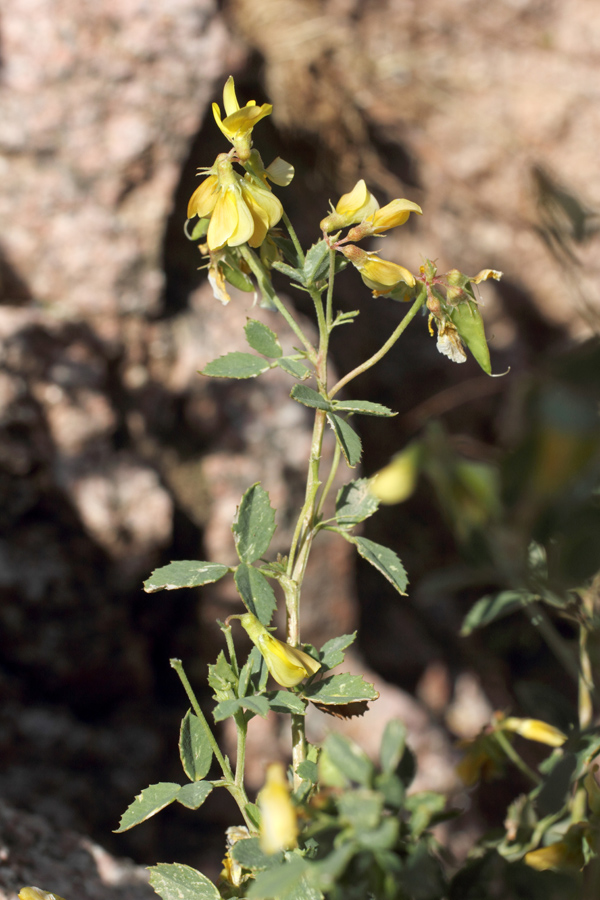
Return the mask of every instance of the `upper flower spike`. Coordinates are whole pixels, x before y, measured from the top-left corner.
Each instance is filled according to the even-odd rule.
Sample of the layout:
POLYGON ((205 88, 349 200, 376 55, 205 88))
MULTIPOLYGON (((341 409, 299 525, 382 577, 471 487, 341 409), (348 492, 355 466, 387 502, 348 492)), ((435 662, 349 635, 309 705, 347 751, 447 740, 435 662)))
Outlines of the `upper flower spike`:
POLYGON ((220 109, 217 103, 212 104, 213 114, 218 127, 233 145, 241 162, 247 161, 250 156, 252 143, 251 134, 253 127, 263 118, 272 112, 272 104, 262 104, 259 108, 254 100, 249 101, 244 107, 240 108, 235 91, 234 80, 231 75, 224 86, 223 99, 226 117, 222 121, 220 109))

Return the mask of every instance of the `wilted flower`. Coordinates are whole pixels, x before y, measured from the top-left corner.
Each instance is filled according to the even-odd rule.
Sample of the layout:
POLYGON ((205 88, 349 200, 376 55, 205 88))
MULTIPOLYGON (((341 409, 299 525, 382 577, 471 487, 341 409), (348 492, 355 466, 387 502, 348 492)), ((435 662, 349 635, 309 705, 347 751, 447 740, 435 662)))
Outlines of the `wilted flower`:
POLYGON ((447 319, 441 321, 437 319, 435 319, 438 330, 438 337, 436 347, 441 354, 446 356, 456 363, 464 363, 467 359, 462 340, 455 326, 447 319))
POLYGON ((313 675, 320 670, 321 664, 303 651, 277 639, 266 629, 254 615, 248 613, 239 617, 240 621, 253 643, 258 647, 273 678, 284 687, 292 687, 297 685, 305 678, 313 675))
POLYGON ((401 282, 413 287, 415 283, 415 278, 407 269, 395 263, 380 258, 376 252, 368 252, 350 244, 339 248, 342 253, 360 272, 363 282, 377 294, 388 294, 401 282))
POLYGON ((212 108, 215 121, 222 132, 233 145, 240 161, 245 163, 250 157, 252 143, 251 138, 252 129, 260 120, 272 112, 272 104, 262 104, 259 108, 254 100, 248 102, 244 107, 240 108, 236 95, 233 77, 231 75, 224 86, 223 99, 226 117, 222 121, 220 109, 218 103, 213 103, 212 108))
POLYGON ((231 852, 232 847, 241 840, 248 839, 250 836, 247 826, 231 826, 226 829, 227 852, 223 860, 223 869, 221 873, 221 878, 231 884, 235 887, 239 887, 243 882, 248 880, 249 875, 243 873, 242 866, 232 857, 231 852))
POLYGON ((343 195, 336 205, 335 210, 321 221, 320 226, 324 232, 329 233, 362 221, 367 216, 379 209, 379 203, 369 191, 364 180, 360 179, 350 193, 343 195))
POLYGON ((283 766, 279 763, 270 764, 267 769, 265 786, 259 792, 257 800, 261 812, 260 835, 260 844, 263 851, 268 854, 273 854, 296 846, 298 831, 296 810, 291 800, 289 788, 283 766))

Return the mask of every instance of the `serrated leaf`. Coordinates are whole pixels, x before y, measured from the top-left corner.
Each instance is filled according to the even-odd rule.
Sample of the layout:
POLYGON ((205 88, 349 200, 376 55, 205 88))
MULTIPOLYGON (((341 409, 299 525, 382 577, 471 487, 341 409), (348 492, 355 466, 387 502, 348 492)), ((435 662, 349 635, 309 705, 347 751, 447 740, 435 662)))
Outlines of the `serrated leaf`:
POLYGON ((144 591, 150 593, 164 590, 170 590, 200 586, 217 581, 230 571, 228 567, 217 563, 189 560, 183 560, 170 563, 153 571, 151 575, 144 583, 144 591))
POLYGON ((268 626, 277 605, 275 594, 270 584, 258 569, 245 563, 241 563, 236 570, 234 578, 238 591, 244 603, 249 611, 258 618, 263 625, 268 626))
POLYGON ((306 687, 303 694, 306 698, 327 705, 345 704, 358 701, 371 701, 377 699, 379 694, 372 684, 364 681, 362 675, 352 675, 348 673, 342 673, 329 676, 318 682, 314 682, 306 687))
POLYGON ((220 893, 212 882, 198 871, 188 866, 180 864, 168 864, 162 863, 155 866, 147 867, 150 874, 150 883, 156 893, 164 900, 220 900, 220 893))
POLYGON ((345 655, 343 651, 355 641, 357 633, 356 630, 354 633, 342 635, 329 640, 322 647, 319 654, 319 659, 325 668, 330 669, 342 663, 345 655))
POLYGON ((306 704, 295 694, 289 691, 282 690, 280 691, 274 691, 266 693, 270 708, 277 713, 291 713, 304 715, 306 710, 306 704))
POLYGON ((351 412, 364 415, 383 417, 392 417, 398 414, 385 406, 380 404, 362 400, 349 400, 339 401, 333 400, 333 409, 337 412, 351 412))
MULTIPOLYGON (((209 672, 208 678, 208 682, 211 688, 218 694, 222 694, 234 689, 237 684, 238 679, 226 659, 223 651, 219 651, 216 664, 209 664, 208 668, 209 672)), ((223 697, 217 697, 217 699, 226 699, 223 697)))
POLYGON ((264 718, 268 715, 269 709, 269 702, 265 696, 257 695, 247 697, 227 699, 218 704, 213 711, 213 715, 216 723, 232 716, 241 709, 246 709, 264 718))
POLYGON ((189 710, 181 722, 179 745, 180 757, 185 774, 193 782, 199 781, 206 776, 211 766, 213 751, 205 723, 189 710))
POLYGON ((485 626, 516 611, 521 609, 529 602, 536 599, 536 595, 524 590, 512 590, 486 596, 477 601, 468 613, 463 622, 460 633, 463 636, 467 636, 477 629, 485 626))
POLYGON ((114 833, 124 832, 146 820, 173 802, 181 789, 180 785, 173 783, 159 783, 150 786, 142 791, 129 806, 121 818, 119 826, 114 833))
POLYGON ((277 360, 277 365, 288 374, 295 378, 302 380, 308 377, 311 371, 301 362, 288 357, 283 357, 277 360))
POLYGON ((298 269, 279 261, 274 261, 272 267, 292 280, 301 284, 305 285, 305 279, 302 270, 298 269))
POLYGON ((370 479, 360 478, 345 485, 339 490, 336 500, 336 519, 339 524, 354 525, 363 521, 377 511, 379 504, 379 500, 370 489, 370 479))
POLYGON ((176 797, 177 802, 191 809, 198 809, 204 802, 213 789, 213 783, 205 781, 196 781, 198 782, 183 786, 176 797))
POLYGON ((209 363, 200 371, 204 376, 244 379, 255 377, 265 372, 271 367, 271 363, 252 354, 236 351, 224 355, 209 363))
POLYGON ((283 853, 269 854, 265 854, 260 847, 260 842, 258 838, 246 838, 236 842, 229 853, 235 861, 245 868, 253 870, 260 870, 270 868, 274 865, 282 863, 283 853))
POLYGON ((338 442, 348 465, 353 468, 359 463, 362 453, 362 445, 359 437, 349 424, 341 417, 328 412, 328 420, 334 431, 338 442))
POLYGON ((359 784, 369 786, 375 771, 373 765, 363 750, 345 736, 333 732, 326 738, 321 755, 326 754, 333 765, 347 778, 359 784))
POLYGON ((338 799, 338 807, 341 819, 358 831, 371 831, 378 826, 383 810, 383 796, 378 792, 363 788, 357 790, 344 792, 338 799))
POLYGON ((294 858, 281 865, 260 872, 252 883, 247 893, 248 900, 272 900, 272 898, 287 898, 291 891, 300 884, 308 867, 308 863, 300 858, 294 858))
POLYGON ((306 254, 304 265, 304 270, 305 282, 307 285, 312 283, 323 275, 328 264, 329 247, 325 241, 321 240, 310 247, 306 254))
POLYGON ((489 375, 491 374, 491 364, 489 350, 485 335, 483 320, 476 301, 464 301, 454 307, 448 308, 449 316, 463 341, 483 370, 489 375))
POLYGON ((345 533, 342 533, 346 540, 354 544, 357 548, 359 555, 369 562, 397 589, 400 594, 405 595, 408 582, 406 572, 398 556, 394 551, 368 539, 345 533))
POLYGON ((265 356, 271 358, 278 358, 282 356, 282 350, 281 345, 277 336, 268 326, 258 320, 248 319, 244 329, 248 343, 253 349, 265 356))
POLYGON ((392 719, 387 724, 383 733, 380 751, 380 760, 382 769, 384 773, 393 773, 397 768, 403 756, 406 744, 407 730, 405 724, 401 721, 397 719, 392 719))
POLYGON ((256 483, 249 488, 243 496, 237 511, 232 530, 237 551, 241 561, 247 563, 252 563, 264 555, 268 549, 275 529, 275 513, 270 505, 269 494, 262 488, 260 484, 256 483))
POLYGON ((331 402, 327 400, 315 390, 304 385, 294 385, 290 394, 291 398, 304 405, 313 408, 324 410, 331 410, 332 406, 331 402))

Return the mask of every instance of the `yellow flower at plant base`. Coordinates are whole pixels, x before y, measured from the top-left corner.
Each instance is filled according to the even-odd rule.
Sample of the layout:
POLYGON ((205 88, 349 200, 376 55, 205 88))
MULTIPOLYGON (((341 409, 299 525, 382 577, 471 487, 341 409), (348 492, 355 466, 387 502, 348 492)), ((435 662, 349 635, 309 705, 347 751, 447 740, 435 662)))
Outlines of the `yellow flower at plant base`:
POLYGON ((405 224, 412 212, 422 216, 422 210, 418 204, 405 199, 395 199, 383 207, 366 216, 360 224, 349 230, 347 237, 349 241, 358 241, 367 236, 382 234, 390 229, 405 224))
POLYGON ((362 179, 357 182, 352 191, 342 196, 336 205, 335 210, 321 221, 320 226, 323 232, 328 233, 339 230, 362 221, 367 216, 379 209, 379 203, 369 191, 364 180, 362 179))
POLYGON ((361 275, 363 281, 376 295, 389 293, 402 282, 413 288, 415 284, 415 278, 409 270, 397 264, 381 258, 377 253, 364 251, 352 244, 339 248, 341 253, 357 268, 361 275))
POLYGON ((297 845, 298 828, 296 810, 290 798, 290 792, 283 765, 279 763, 268 765, 265 785, 258 794, 257 801, 261 812, 260 833, 260 847, 267 854, 273 854, 285 850, 291 849, 297 845))
POLYGON ((63 898, 53 893, 44 891, 37 887, 31 886, 22 888, 17 896, 22 900, 63 900, 63 898))
POLYGON ((258 647, 273 678, 281 685, 287 688, 296 686, 305 678, 315 674, 321 669, 321 664, 308 654, 301 650, 276 639, 254 615, 248 613, 239 617, 241 625, 245 629, 253 643, 258 647))
POLYGON ((587 823, 579 822, 570 826, 562 840, 526 853, 524 859, 525 864, 539 871, 554 871, 573 872, 579 871, 585 866, 585 857, 582 846, 590 831, 587 823))
POLYGON ((221 112, 218 103, 212 103, 213 115, 218 126, 227 139, 232 143, 241 162, 247 161, 250 156, 252 143, 251 138, 252 129, 263 118, 271 114, 272 110, 272 104, 264 104, 257 106, 254 100, 249 101, 245 106, 240 108, 235 91, 234 78, 230 76, 225 85, 223 93, 223 100, 225 111, 225 118, 221 120, 221 112))
POLYGON ((188 204, 187 217, 210 218, 206 239, 210 251, 218 250, 226 245, 232 247, 247 243, 252 247, 260 246, 268 230, 278 222, 284 212, 281 203, 268 188, 258 185, 248 176, 242 178, 235 172, 228 154, 219 154, 208 176, 193 193, 188 204))

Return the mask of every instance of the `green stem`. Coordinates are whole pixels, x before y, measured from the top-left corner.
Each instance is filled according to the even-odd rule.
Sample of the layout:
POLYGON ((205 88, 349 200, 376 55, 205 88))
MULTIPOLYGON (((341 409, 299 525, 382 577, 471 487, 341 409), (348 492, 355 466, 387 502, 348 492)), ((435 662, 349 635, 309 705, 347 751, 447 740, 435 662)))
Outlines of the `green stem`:
POLYGON ((579 714, 579 725, 581 730, 588 728, 592 722, 593 712, 592 692, 594 688, 592 668, 587 644, 588 640, 588 630, 585 624, 581 624, 579 636, 579 656, 580 662, 578 706, 579 714))
POLYGON ((329 475, 321 493, 316 512, 317 517, 321 514, 324 504, 335 478, 341 458, 341 449, 340 444, 336 441, 333 459, 329 475))
POLYGON ((524 610, 531 622, 540 632, 549 647, 571 677, 579 684, 580 673, 578 664, 570 649, 553 625, 542 606, 533 602, 524 605, 524 610))
POLYGON ((390 337, 377 352, 367 360, 348 373, 342 378, 338 382, 329 392, 329 397, 332 398, 339 392, 339 390, 356 377, 369 369, 382 359, 397 341, 424 303, 426 298, 426 291, 423 287, 411 307, 390 337))
MULTIPOLYGON (((245 751, 245 742, 242 752, 242 766, 240 783, 233 775, 229 761, 222 753, 206 719, 184 671, 181 659, 170 659, 170 665, 177 673, 179 677, 197 717, 201 720, 211 747, 223 773, 222 786, 228 790, 237 804, 248 828, 252 831, 254 827, 246 812, 246 807, 249 803, 243 784, 243 762, 245 751)), ((239 730, 238 732, 238 752, 239 750, 239 730)), ((237 767, 239 770, 239 758, 237 767)))
POLYGON ((535 772, 531 769, 515 750, 502 731, 498 730, 494 734, 499 744, 506 755, 514 764, 517 768, 537 785, 541 784, 543 779, 535 772))
POLYGON ((239 678, 239 668, 233 640, 231 626, 219 623, 225 637, 230 659, 231 668, 236 678, 239 678))
POLYGON ((284 210, 282 218, 285 224, 298 256, 298 260, 302 265, 304 263, 305 257, 303 250, 299 241, 295 230, 286 212, 284 210))
POLYGON ((335 274, 335 260, 336 252, 334 248, 330 248, 329 255, 329 276, 326 303, 326 320, 328 332, 330 333, 332 329, 333 313, 333 289, 335 274))
MULTIPOLYGON (((315 349, 304 334, 296 321, 276 294, 272 292, 269 296, 290 327, 304 346, 310 359, 314 362, 316 358, 316 353, 315 349)), ((259 282, 262 283, 269 278, 266 271, 255 255, 247 245, 243 245, 239 248, 242 256, 259 282)))
POLYGON ((234 715, 237 731, 237 751, 236 764, 235 783, 240 789, 244 789, 245 760, 247 731, 248 724, 242 709, 234 715))

